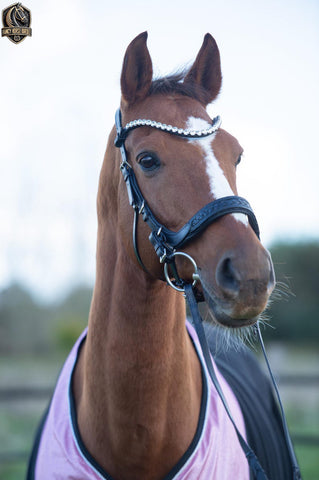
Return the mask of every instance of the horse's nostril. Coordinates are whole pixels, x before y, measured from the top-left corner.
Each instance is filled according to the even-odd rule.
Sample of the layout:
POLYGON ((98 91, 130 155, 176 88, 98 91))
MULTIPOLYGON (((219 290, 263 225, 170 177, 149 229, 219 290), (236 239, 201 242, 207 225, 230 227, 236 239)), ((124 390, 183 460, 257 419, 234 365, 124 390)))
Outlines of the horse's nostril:
POLYGON ((273 290, 275 285, 275 276, 272 261, 267 256, 253 262, 245 261, 245 256, 232 256, 228 255, 221 259, 218 263, 215 276, 217 285, 221 293, 225 299, 234 300, 238 298, 245 299, 250 302, 255 302, 267 295, 269 296, 273 290))
POLYGON ((217 267, 216 276, 216 280, 218 285, 224 293, 225 295, 233 298, 238 295, 240 286, 240 280, 239 275, 234 266, 231 258, 227 257, 227 258, 222 259, 219 263, 217 267))

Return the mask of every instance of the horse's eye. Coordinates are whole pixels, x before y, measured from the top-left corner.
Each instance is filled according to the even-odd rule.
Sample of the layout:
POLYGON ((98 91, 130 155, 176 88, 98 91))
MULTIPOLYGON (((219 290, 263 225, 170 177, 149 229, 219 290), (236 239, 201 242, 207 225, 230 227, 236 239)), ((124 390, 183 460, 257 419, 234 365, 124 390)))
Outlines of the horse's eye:
POLYGON ((241 163, 242 157, 242 155, 244 154, 240 154, 235 164, 235 166, 239 165, 240 161, 241 163))
POLYGON ((142 154, 138 156, 137 160, 139 164, 143 171, 147 172, 151 172, 155 170, 160 167, 160 162, 158 158, 155 155, 147 153, 148 154, 142 154))

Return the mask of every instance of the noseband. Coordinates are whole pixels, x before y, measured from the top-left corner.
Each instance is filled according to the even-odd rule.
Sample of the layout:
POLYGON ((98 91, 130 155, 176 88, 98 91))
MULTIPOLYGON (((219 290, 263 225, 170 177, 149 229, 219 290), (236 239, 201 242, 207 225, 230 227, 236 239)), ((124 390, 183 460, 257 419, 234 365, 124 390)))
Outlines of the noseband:
MULTIPOLYGON (((183 291, 189 305, 194 324, 201 346, 209 374, 230 420, 233 425, 242 449, 256 480, 268 480, 255 454, 237 428, 216 375, 194 294, 193 287, 199 279, 197 266, 193 258, 184 252, 180 252, 175 249, 182 247, 204 231, 209 225, 225 215, 232 213, 241 213, 247 215, 249 223, 255 233, 259 239, 259 227, 255 216, 248 202, 243 198, 235 195, 221 198, 209 203, 197 212, 179 231, 175 232, 162 225, 156 218, 149 207, 139 187, 132 166, 128 163, 125 147, 125 141, 130 131, 143 126, 157 129, 183 138, 194 139, 204 138, 217 132, 221 122, 219 117, 214 118, 210 127, 199 131, 184 129, 147 119, 141 119, 135 120, 122 127, 120 110, 116 111, 115 122, 117 134, 114 145, 120 149, 122 158, 120 168, 126 184, 130 205, 134 208, 133 244, 136 257, 143 269, 147 272, 139 253, 137 242, 137 228, 138 218, 140 214, 149 226, 151 230, 149 238, 161 263, 163 263, 165 276, 168 284, 176 290, 183 291), (175 256, 184 256, 194 265, 193 284, 186 284, 178 275, 175 263, 175 256), (169 265, 176 282, 171 281, 168 270, 169 265)), ((259 326, 257 321, 256 326, 256 334, 261 346, 275 391, 278 399, 285 438, 291 461, 294 480, 301 480, 300 472, 291 441, 283 408, 278 389, 267 358, 259 326)))
MULTIPOLYGON (((132 167, 128 162, 125 147, 125 141, 130 131, 143 126, 157 129, 183 138, 194 139, 204 138, 217 132, 221 124, 220 117, 214 117, 211 127, 200 131, 183 129, 151 120, 141 119, 135 120, 122 127, 120 110, 117 110, 115 118, 117 134, 114 145, 120 149, 122 157, 120 168, 126 184, 130 203, 134 210, 135 214, 134 218, 133 241, 136 256, 143 269, 147 271, 141 259, 138 249, 136 232, 138 215, 142 215, 143 219, 149 226, 151 230, 149 238, 161 263, 170 265, 178 285, 177 289, 182 290, 181 286, 182 282, 176 271, 174 258, 179 252, 175 250, 182 247, 196 237, 212 223, 224 216, 231 213, 241 213, 248 216, 249 223, 259 239, 259 228, 256 218, 248 201, 238 196, 229 196, 221 198, 207 204, 201 209, 177 232, 170 230, 158 221, 149 207, 139 187, 132 167)), ((169 281, 168 271, 166 266, 165 275, 168 282, 174 289, 176 285, 169 281)), ((196 276, 198 268, 194 266, 196 276)))

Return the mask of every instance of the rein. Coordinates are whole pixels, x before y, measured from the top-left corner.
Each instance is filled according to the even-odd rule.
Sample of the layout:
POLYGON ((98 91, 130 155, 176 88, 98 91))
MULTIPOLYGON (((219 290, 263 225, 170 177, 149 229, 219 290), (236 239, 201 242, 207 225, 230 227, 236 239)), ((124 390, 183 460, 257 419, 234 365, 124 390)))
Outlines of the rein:
MULTIPOLYGON (((114 145, 120 149, 122 158, 120 169, 126 184, 130 204, 134 210, 133 235, 133 244, 136 257, 139 263, 145 271, 149 273, 140 256, 137 241, 137 227, 139 215, 142 215, 143 220, 148 224, 151 230, 149 238, 161 263, 164 264, 164 273, 168 284, 177 291, 183 292, 190 309, 193 323, 198 337, 209 374, 229 418, 234 427, 238 440, 247 460, 255 480, 269 480, 254 452, 242 436, 237 427, 231 413, 215 372, 193 289, 199 278, 196 262, 189 254, 175 250, 189 242, 216 220, 230 213, 242 213, 247 215, 250 225, 259 239, 260 234, 257 220, 248 201, 241 197, 235 195, 221 198, 209 203, 197 212, 179 231, 175 232, 167 228, 158 221, 147 204, 139 187, 132 166, 128 163, 125 147, 125 140, 130 131, 141 126, 155 128, 165 132, 185 138, 199 139, 215 133, 221 125, 220 117, 215 117, 208 129, 196 131, 183 129, 151 120, 141 119, 135 120, 122 127, 120 109, 118 109, 115 116, 115 122, 117 134, 114 145), (185 256, 194 266, 193 283, 186 283, 179 277, 175 262, 175 256, 185 256), (169 266, 176 281, 171 280, 168 270, 169 266)), ((255 328, 276 394, 279 405, 283 430, 287 447, 290 457, 293 475, 292 480, 301 480, 301 475, 289 433, 284 411, 277 386, 269 364, 258 322, 255 328)))
MULTIPOLYGON (((261 465, 256 455, 252 449, 242 436, 237 427, 231 413, 215 372, 213 364, 211 360, 211 356, 201 318, 191 284, 184 284, 185 296, 192 315, 192 322, 195 328, 197 334, 208 371, 217 392, 222 402, 228 416, 234 428, 241 447, 247 459, 250 468, 254 476, 254 480, 269 480, 261 465)), ((277 398, 279 407, 282 426, 286 444, 289 453, 292 469, 292 480, 301 480, 301 474, 289 432, 284 410, 277 385, 272 372, 265 348, 258 322, 255 325, 255 332, 261 346, 262 351, 277 398)))

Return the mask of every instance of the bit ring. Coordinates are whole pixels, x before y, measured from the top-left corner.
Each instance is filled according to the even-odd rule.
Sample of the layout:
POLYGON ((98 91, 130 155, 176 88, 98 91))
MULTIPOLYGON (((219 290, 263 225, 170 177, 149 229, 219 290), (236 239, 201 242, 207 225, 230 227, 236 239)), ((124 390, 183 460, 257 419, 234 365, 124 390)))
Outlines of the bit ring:
MULTIPOLYGON (((199 280, 198 268, 197 265, 195 261, 191 256, 186 253, 176 251, 178 252, 173 252, 170 256, 170 258, 177 256, 182 256, 188 259, 192 264, 194 268, 194 272, 192 276, 193 280, 192 287, 194 287, 199 280)), ((182 292, 184 292, 184 288, 179 287, 173 283, 169 276, 168 269, 168 263, 164 263, 164 270, 165 278, 169 286, 170 286, 177 291, 182 292)))

